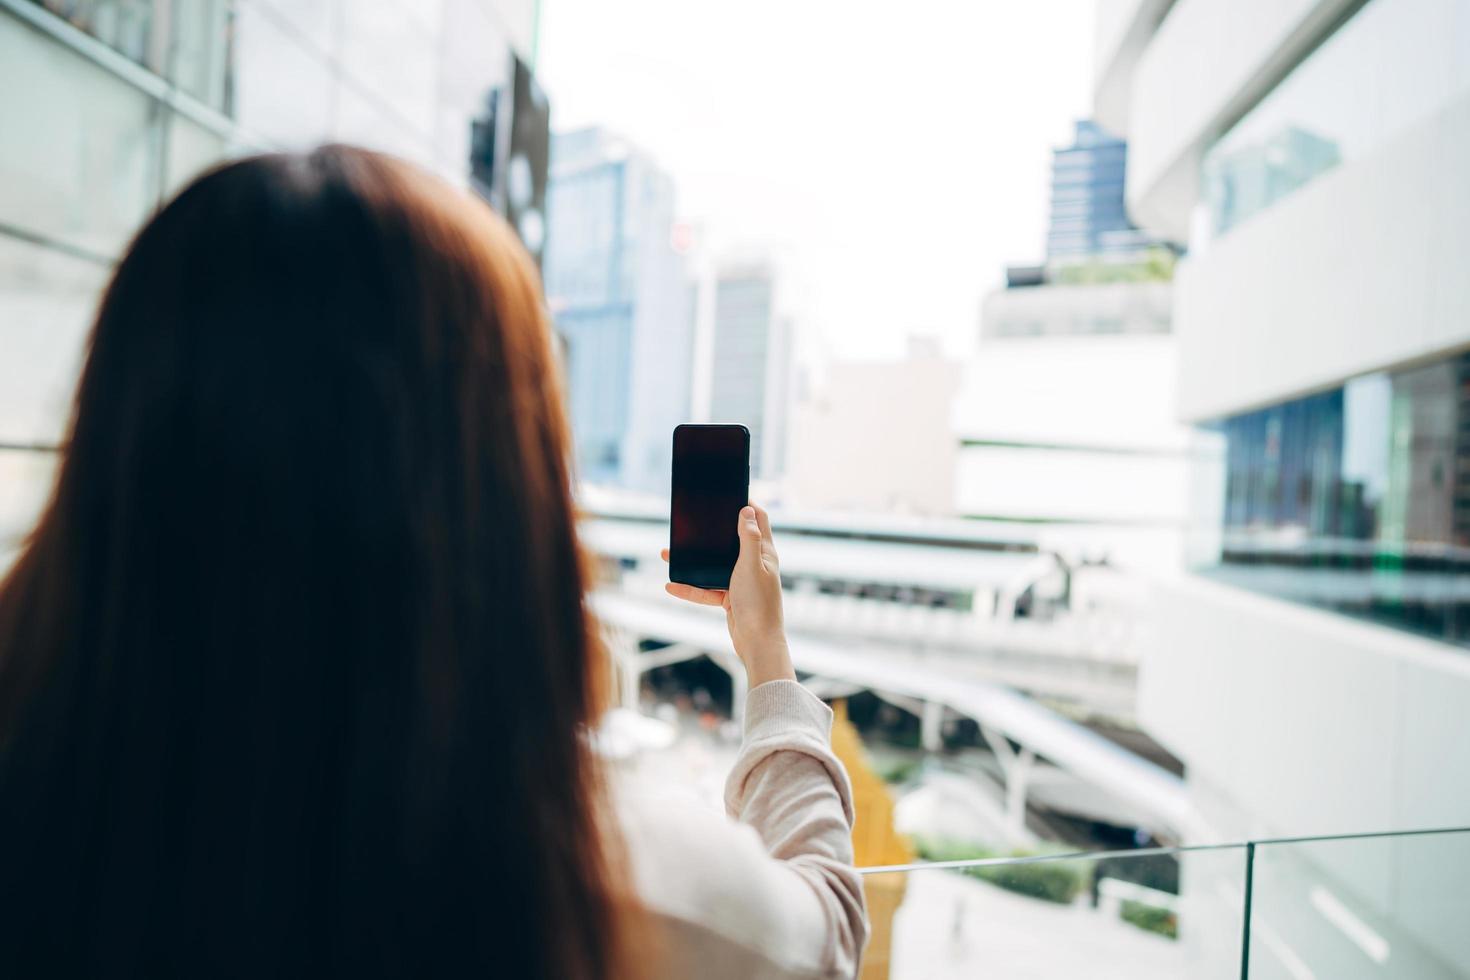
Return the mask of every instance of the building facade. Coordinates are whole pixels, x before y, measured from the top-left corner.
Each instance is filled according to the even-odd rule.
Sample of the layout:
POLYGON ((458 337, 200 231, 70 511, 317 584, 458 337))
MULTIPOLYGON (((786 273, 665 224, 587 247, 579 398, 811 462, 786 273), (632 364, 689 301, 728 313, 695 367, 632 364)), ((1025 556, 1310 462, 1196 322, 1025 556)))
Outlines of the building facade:
MULTIPOLYGON (((1462 0, 1102 0, 1097 17, 1097 118, 1131 144, 1126 190, 1129 213, 1146 231, 1188 247, 1175 278, 1174 323, 1179 345, 1178 415, 1194 427, 1201 451, 1193 482, 1189 573, 1158 585, 1159 626, 1140 673, 1140 719, 1149 732, 1185 761, 1194 805, 1219 838, 1422 829, 1470 825, 1470 738, 1464 738, 1470 698, 1470 413, 1464 351, 1470 339, 1470 43, 1470 4, 1462 0)), ((1274 913, 1299 919, 1290 937, 1261 953, 1262 967, 1297 976, 1451 975, 1470 958, 1464 932, 1439 919, 1453 876, 1437 872, 1465 854, 1413 860, 1409 844, 1326 876, 1307 861, 1292 872, 1304 905, 1274 913)))
POLYGON ((669 487, 673 427, 689 419, 694 335, 694 293, 673 240, 675 199, 672 180, 626 141, 601 129, 586 129, 555 136, 548 210, 550 225, 545 269, 547 293, 563 343, 580 478, 586 481, 662 493, 669 487))
POLYGON ((1073 145, 1053 150, 1050 211, 1046 250, 1048 263, 1055 263, 1131 255, 1154 244, 1146 234, 1132 226, 1123 203, 1128 144, 1089 119, 1076 121, 1073 145))
POLYGON ((1093 122, 1077 122, 1075 145, 1054 150, 1050 226, 1045 264, 1007 269, 1007 286, 984 297, 976 345, 952 419, 958 438, 954 506, 963 517, 1033 526, 1045 545, 1074 560, 1107 560, 1130 568, 1173 569, 1181 559, 1188 493, 1188 430, 1175 421, 1175 348, 1171 328, 1171 281, 1174 252, 1131 225, 1123 205, 1128 147, 1093 122))
POLYGON ((778 477, 784 470, 787 407, 792 375, 790 325, 778 315, 775 278, 768 265, 728 265, 715 273, 708 415, 709 421, 743 423, 751 431, 751 465, 754 478, 769 480, 778 477))
POLYGON ((936 343, 925 338, 911 338, 907 359, 881 362, 841 361, 825 366, 803 397, 794 402, 791 418, 791 451, 784 480, 784 501, 788 507, 818 512, 844 511, 944 518, 953 516, 957 447, 951 435, 951 418, 960 382, 961 364, 943 357, 936 343))
POLYGON ((370 146, 414 160, 462 186, 470 179, 472 126, 485 112, 487 93, 508 83, 513 54, 532 61, 536 0, 448 0, 362 4, 340 0, 303 4, 272 0, 147 0, 77 3, 0 0, 0 260, 0 564, 5 563, 39 507, 49 483, 97 294, 133 232, 170 194, 202 169, 230 155, 265 149, 306 147, 332 139, 370 146))

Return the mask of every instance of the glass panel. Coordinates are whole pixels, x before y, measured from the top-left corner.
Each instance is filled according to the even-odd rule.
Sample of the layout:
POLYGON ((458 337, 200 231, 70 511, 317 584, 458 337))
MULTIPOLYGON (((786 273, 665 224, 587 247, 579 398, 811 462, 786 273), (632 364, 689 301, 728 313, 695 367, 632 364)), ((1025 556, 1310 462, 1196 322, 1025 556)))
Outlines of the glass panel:
POLYGON ((151 99, 63 45, 45 37, 13 17, 0 17, 0 117, 11 123, 0 127, 0 219, 7 225, 109 256, 117 252, 153 205, 157 192, 157 109, 151 99))
POLYGON ((1243 846, 1165 855, 1111 856, 1100 859, 1048 858, 1016 863, 981 862, 957 869, 919 869, 868 874, 864 878, 872 929, 863 975, 896 978, 1001 977, 1235 978, 1239 976, 1245 865, 1243 846))
POLYGON ((1281 597, 1331 608, 1459 643, 1470 643, 1470 473, 1462 462, 1470 457, 1470 356, 1459 355, 1417 368, 1356 378, 1340 388, 1222 421, 1225 443, 1224 536, 1214 577, 1281 597))
MULTIPOLYGON (((546 290, 552 305, 611 303, 629 298, 618 293, 615 273, 621 260, 619 234, 623 168, 622 163, 608 163, 563 176, 552 182, 548 196, 549 236, 557 245, 546 253, 546 290)), ((572 162, 562 150, 568 144, 566 139, 560 137, 552 143, 555 165, 572 162)))
POLYGON ((1221 234, 1344 161, 1358 158, 1382 145, 1387 138, 1426 118, 1470 91, 1470 60, 1463 58, 1470 25, 1470 0, 1376 0, 1368 4, 1216 143, 1206 154, 1202 173, 1212 221, 1203 235, 1221 234))
POLYGON ((162 75, 163 60, 161 53, 163 31, 158 3, 153 0, 35 0, 38 4, 75 27, 94 37, 131 60, 162 75))
POLYGON ((580 478, 594 482, 612 480, 619 470, 622 454, 622 439, 628 414, 630 347, 633 320, 631 307, 623 304, 558 315, 557 326, 566 344, 565 361, 571 396, 571 410, 576 436, 580 478))
POLYGON ((55 443, 63 433, 96 299, 111 269, 0 233, 0 351, 0 443, 55 443))
POLYGON ((1250 953, 1250 977, 1313 977, 1349 980, 1356 978, 1411 977, 1421 980, 1470 977, 1470 894, 1464 886, 1470 871, 1470 831, 1257 845, 1255 852, 1250 953))
POLYGON ((230 67, 229 46, 231 33, 229 7, 225 0, 189 0, 171 5, 170 14, 171 77, 181 89, 213 108, 229 112, 227 78, 230 67))

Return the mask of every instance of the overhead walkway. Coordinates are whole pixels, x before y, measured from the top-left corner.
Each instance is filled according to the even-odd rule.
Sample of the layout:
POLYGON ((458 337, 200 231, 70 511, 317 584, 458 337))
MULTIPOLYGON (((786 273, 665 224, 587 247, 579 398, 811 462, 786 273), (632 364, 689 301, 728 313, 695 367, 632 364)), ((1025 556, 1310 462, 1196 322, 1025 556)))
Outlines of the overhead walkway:
MULTIPOLYGON (((1113 568, 1090 568, 1071 573, 1070 608, 1049 609, 1043 614, 1022 615, 1017 609, 1038 581, 1057 583, 1061 565, 1054 554, 1027 550, 1015 541, 990 542, 946 528, 943 536, 933 527, 901 540, 893 526, 865 526, 848 530, 780 530, 787 628, 841 646, 880 649, 887 662, 943 663, 954 676, 1001 684, 1042 698, 1073 705, 1083 713, 1127 721, 1135 711, 1137 659, 1134 648, 1131 584, 1113 568)), ((610 565, 607 584, 622 593, 661 602, 667 571, 657 552, 667 541, 667 525, 654 520, 600 517, 582 521, 582 539, 610 565)))
MULTIPOLYGON (((1007 773, 1008 791, 1017 791, 1021 804, 1031 763, 1038 755, 1113 797, 1141 816, 1141 825, 1166 838, 1195 840, 1207 835, 1190 804, 1182 779, 1003 685, 957 676, 953 671, 908 660, 898 661, 858 645, 840 645, 816 636, 792 635, 793 662, 800 671, 874 691, 888 698, 910 699, 921 706, 921 719, 927 736, 935 733, 945 708, 979 723, 1007 773), (1007 739, 1022 747, 1012 751, 1007 739)), ((658 665, 705 654, 739 675, 721 612, 673 602, 601 590, 592 597, 593 611, 622 641, 616 650, 623 668, 637 674, 658 665), (654 639, 674 645, 667 649, 639 653, 635 639, 654 639)))

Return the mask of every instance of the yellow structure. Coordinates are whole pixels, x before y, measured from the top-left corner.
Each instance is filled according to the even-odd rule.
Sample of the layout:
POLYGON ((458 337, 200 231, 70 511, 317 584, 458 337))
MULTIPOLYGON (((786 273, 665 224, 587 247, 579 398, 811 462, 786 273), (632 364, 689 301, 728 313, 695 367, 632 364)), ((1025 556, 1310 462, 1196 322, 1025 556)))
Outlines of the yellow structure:
MULTIPOLYGON (((834 752, 847 769, 852 783, 856 819, 853 837, 856 863, 859 867, 910 863, 915 858, 911 845, 894 827, 894 803, 883 780, 874 772, 866 756, 859 733, 848 718, 845 699, 837 699, 832 704, 835 715, 831 740, 834 752)), ((894 917, 904 895, 906 883, 905 875, 895 873, 865 877, 864 884, 871 926, 869 941, 859 980, 884 980, 888 978, 894 917)))

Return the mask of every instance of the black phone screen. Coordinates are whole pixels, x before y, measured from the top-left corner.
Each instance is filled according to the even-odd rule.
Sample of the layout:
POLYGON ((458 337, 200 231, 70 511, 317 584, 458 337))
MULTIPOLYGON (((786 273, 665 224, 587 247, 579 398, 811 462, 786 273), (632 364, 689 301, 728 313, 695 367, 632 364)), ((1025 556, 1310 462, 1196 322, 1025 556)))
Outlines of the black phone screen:
POLYGON ((726 589, 739 552, 737 523, 739 513, 749 500, 749 431, 742 425, 677 425, 673 435, 670 558, 670 580, 705 588, 726 589))

